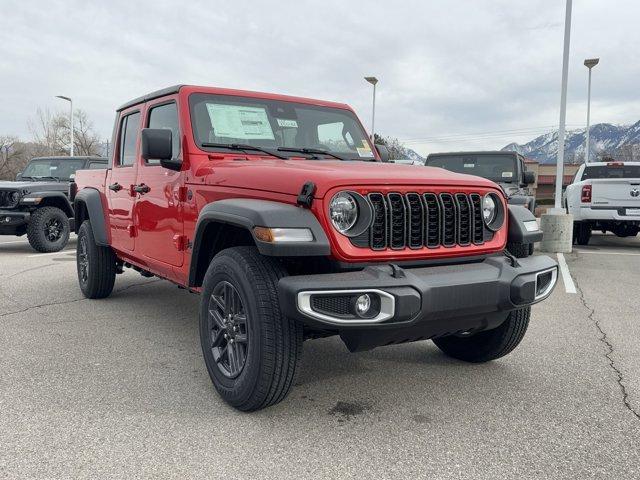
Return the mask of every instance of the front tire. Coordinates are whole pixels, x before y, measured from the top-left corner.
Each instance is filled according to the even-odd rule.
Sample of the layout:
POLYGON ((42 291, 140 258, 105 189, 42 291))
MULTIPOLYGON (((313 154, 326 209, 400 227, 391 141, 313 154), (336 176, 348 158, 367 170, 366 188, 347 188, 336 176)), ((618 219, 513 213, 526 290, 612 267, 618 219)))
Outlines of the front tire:
POLYGON ((68 243, 70 232, 70 224, 67 216, 60 208, 48 206, 37 209, 31 216, 27 229, 27 237, 29 242, 33 249, 39 252, 46 253, 58 252, 64 248, 68 243))
POLYGON ((85 220, 82 224, 78 232, 78 240, 76 256, 78 278, 81 291, 86 298, 95 299, 108 297, 111 293, 114 287, 116 272, 116 257, 111 247, 105 246, 100 246, 96 244, 90 222, 89 220, 85 220))
POLYGON ((433 342, 448 356, 461 360, 474 363, 482 363, 500 358, 508 354, 519 345, 525 335, 530 319, 530 307, 525 307, 511 312, 505 321, 499 327, 466 336, 452 335, 434 339, 433 342))
POLYGON ((234 247, 222 251, 214 257, 205 275, 201 299, 200 320, 200 336, 204 359, 210 378, 221 397, 230 405, 241 411, 254 411, 276 404, 285 398, 292 386, 302 347, 302 326, 293 320, 284 317, 280 309, 277 287, 278 280, 287 274, 284 268, 274 259, 260 255, 255 247, 234 247))

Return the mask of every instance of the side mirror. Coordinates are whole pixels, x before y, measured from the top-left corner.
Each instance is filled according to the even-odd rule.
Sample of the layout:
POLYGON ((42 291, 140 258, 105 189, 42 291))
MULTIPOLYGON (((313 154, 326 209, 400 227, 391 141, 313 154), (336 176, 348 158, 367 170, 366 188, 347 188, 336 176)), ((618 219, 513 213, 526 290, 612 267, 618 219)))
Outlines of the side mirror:
POLYGON ((17 181, 21 180, 22 176, 22 175, 21 171, 20 173, 17 173, 16 177, 16 181, 17 181))
POLYGON ((178 159, 173 159, 172 136, 172 131, 168 129, 161 129, 143 128, 141 134, 141 156, 146 160, 160 160, 160 165, 165 168, 176 171, 180 171, 182 162, 178 159))
POLYGON ((375 146, 382 161, 383 162, 389 162, 390 160, 390 154, 388 148, 384 145, 380 144, 376 144, 375 146))
POLYGON ((529 185, 534 184, 536 181, 536 176, 534 172, 528 171, 524 171, 523 174, 523 180, 524 184, 529 185))

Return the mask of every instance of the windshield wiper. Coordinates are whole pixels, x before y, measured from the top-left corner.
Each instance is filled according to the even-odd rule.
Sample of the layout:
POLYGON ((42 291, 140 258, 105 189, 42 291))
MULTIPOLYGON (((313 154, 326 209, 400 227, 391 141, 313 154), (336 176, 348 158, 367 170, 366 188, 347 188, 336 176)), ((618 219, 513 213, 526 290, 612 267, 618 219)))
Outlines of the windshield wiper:
POLYGON ((234 143, 230 144, 220 143, 202 143, 203 148, 204 147, 225 148, 233 150, 259 151, 281 159, 288 160, 289 157, 277 153, 275 150, 246 144, 240 144, 234 143))
POLYGON ((295 152, 307 154, 315 156, 316 155, 327 155, 342 161, 347 161, 351 160, 347 158, 322 149, 308 148, 300 148, 282 147, 278 147, 277 150, 287 152, 295 152))
POLYGON ((29 177, 38 180, 47 179, 51 179, 55 180, 59 183, 61 181, 60 178, 52 176, 40 176, 36 177, 29 177))

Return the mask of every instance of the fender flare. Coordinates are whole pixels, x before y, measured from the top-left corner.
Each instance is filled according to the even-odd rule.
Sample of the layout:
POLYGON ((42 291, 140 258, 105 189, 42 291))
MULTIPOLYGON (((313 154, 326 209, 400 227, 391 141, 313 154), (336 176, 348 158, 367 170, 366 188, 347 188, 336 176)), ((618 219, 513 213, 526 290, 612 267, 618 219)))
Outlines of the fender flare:
MULTIPOLYGON (((102 203, 100 193, 97 189, 87 187, 78 192, 74 199, 74 217, 79 220, 78 212, 80 204, 84 204, 87 210, 96 244, 100 246, 109 246, 109 241, 103 206, 102 203)), ((81 226, 79 221, 76 221, 74 230, 76 234, 81 226)))
POLYGON ((304 256, 328 256, 331 252, 330 244, 324 230, 315 216, 311 211, 294 205, 272 201, 238 198, 221 200, 210 203, 201 210, 198 219, 192 244, 193 246, 189 276, 189 285, 194 285, 199 257, 203 250, 202 240, 208 225, 212 223, 228 224, 248 230, 252 237, 261 255, 281 257, 304 256), (308 228, 313 233, 313 241, 307 242, 293 242, 281 244, 263 242, 255 237, 253 230, 256 226, 276 228, 308 228))
POLYGON ((22 200, 32 198, 42 198, 38 205, 42 203, 42 200, 49 199, 55 199, 59 201, 64 204, 63 212, 71 219, 74 215, 74 210, 67 196, 62 192, 34 192, 26 195, 22 200))
POLYGON ((508 216, 509 220, 508 229, 508 243, 525 244, 529 244, 541 241, 544 233, 539 229, 536 218, 531 211, 522 205, 508 205, 508 216), (537 229, 532 231, 527 229, 525 223, 535 222, 537 229))

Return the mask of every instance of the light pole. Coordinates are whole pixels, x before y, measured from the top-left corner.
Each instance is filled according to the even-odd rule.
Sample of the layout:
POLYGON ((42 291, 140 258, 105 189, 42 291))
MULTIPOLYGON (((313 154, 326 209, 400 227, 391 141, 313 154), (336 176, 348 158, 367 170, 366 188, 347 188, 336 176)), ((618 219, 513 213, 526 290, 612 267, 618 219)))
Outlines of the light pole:
POLYGON ((373 142, 375 142, 375 111, 376 89, 376 85, 378 82, 378 78, 371 76, 363 78, 368 82, 373 85, 373 95, 372 110, 371 133, 371 137, 373 142))
POLYGON ((594 58, 590 59, 585 59, 584 64, 588 69, 588 91, 587 114, 586 136, 585 145, 585 163, 589 163, 590 157, 590 143, 589 139, 590 133, 590 110, 591 88, 591 73, 593 67, 599 63, 599 58, 594 58))
POLYGON ((55 97, 70 102, 70 156, 74 156, 74 122, 73 107, 73 103, 71 98, 66 96, 59 95, 55 97))

